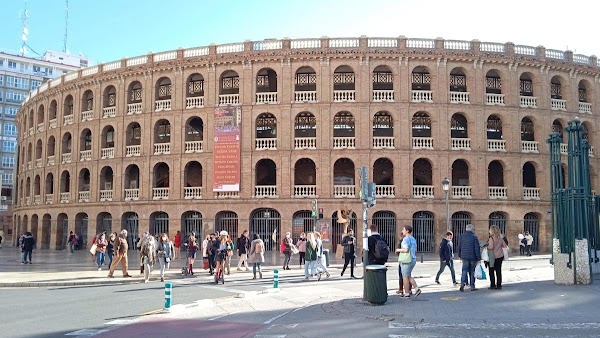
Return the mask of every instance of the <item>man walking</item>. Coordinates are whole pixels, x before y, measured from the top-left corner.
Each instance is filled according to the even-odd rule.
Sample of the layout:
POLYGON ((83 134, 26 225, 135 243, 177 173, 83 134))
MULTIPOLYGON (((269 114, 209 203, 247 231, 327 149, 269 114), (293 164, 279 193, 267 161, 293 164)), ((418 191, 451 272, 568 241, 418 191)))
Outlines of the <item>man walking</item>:
POLYGON ((70 252, 70 254, 73 254, 74 252, 74 246, 76 242, 77 239, 73 232, 74 231, 71 231, 69 236, 68 241, 70 252))
POLYGON ((108 277, 112 278, 115 269, 118 264, 121 264, 123 275, 123 277, 131 277, 128 273, 128 260, 127 253, 128 249, 127 236, 127 230, 122 229, 120 235, 115 239, 114 248, 114 256, 113 261, 110 267, 108 277))
POLYGON ((466 232, 460 237, 460 247, 459 256, 462 261, 462 271, 460 291, 463 292, 464 288, 469 280, 470 291, 476 291, 475 284, 475 268, 481 259, 480 244, 478 239, 474 232, 474 228, 473 224, 466 224, 466 232), (467 281, 467 274, 469 279, 467 281))
POLYGON ((22 249, 23 253, 23 259, 22 264, 32 264, 32 252, 35 247, 35 240, 31 232, 26 232, 25 236, 24 236, 22 249))
POLYGON ((371 234, 368 238, 368 265, 383 265, 387 262, 389 255, 389 246, 385 240, 377 231, 377 227, 374 223, 370 225, 371 234))
POLYGON ((242 271, 241 267, 245 264, 246 266, 246 271, 249 271, 248 262, 248 254, 250 243, 248 236, 249 234, 248 230, 244 230, 240 236, 237 241, 237 247, 239 258, 237 267, 237 271, 242 271))
POLYGON ((525 234, 526 244, 527 256, 532 256, 531 252, 531 248, 534 240, 532 235, 527 231, 525 234))
POLYGON ((439 247, 440 267, 435 279, 436 284, 440 284, 439 279, 440 275, 444 272, 446 265, 450 269, 451 275, 452 280, 454 285, 458 284, 455 277, 455 271, 453 262, 454 254, 452 238, 453 240, 453 234, 450 230, 446 234, 445 238, 442 239, 439 247))
POLYGON ((342 277, 349 263, 350 267, 351 278, 356 278, 354 275, 354 270, 356 251, 355 247, 356 239, 353 235, 353 230, 349 228, 348 234, 344 237, 342 241, 344 261, 344 265, 341 274, 342 277))

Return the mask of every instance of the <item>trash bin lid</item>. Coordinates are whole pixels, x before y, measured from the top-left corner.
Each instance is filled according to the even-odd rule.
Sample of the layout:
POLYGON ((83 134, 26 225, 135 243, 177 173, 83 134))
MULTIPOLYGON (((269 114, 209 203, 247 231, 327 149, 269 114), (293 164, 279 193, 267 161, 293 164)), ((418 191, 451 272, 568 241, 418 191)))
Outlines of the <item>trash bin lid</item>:
POLYGON ((366 270, 379 270, 386 269, 386 266, 384 265, 367 265, 366 268, 366 270))

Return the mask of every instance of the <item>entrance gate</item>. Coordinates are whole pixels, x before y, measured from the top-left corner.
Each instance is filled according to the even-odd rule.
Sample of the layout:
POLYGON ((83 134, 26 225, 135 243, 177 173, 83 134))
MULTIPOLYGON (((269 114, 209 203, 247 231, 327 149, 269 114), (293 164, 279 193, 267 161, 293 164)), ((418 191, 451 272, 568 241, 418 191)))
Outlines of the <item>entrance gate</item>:
POLYGON ((201 213, 194 211, 189 211, 184 213, 182 218, 181 229, 182 237, 186 238, 193 232, 195 236, 197 243, 203 235, 202 230, 202 217, 201 213))
POLYGON ((355 212, 352 212, 349 216, 349 222, 344 224, 338 223, 337 211, 332 214, 332 222, 331 226, 332 230, 332 239, 331 237, 332 245, 332 249, 334 253, 337 251, 337 247, 342 241, 343 237, 347 230, 352 229, 354 232, 355 237, 358 237, 357 228, 357 217, 355 212))
POLYGON ((524 230, 529 232, 533 238, 533 242, 531 248, 532 251, 538 251, 539 243, 539 219, 535 213, 527 213, 524 218, 524 230))
POLYGON ((303 231, 305 234, 309 232, 313 232, 313 229, 315 225, 315 221, 312 216, 312 212, 307 210, 301 210, 303 211, 298 211, 293 215, 292 226, 292 237, 295 243, 303 231))
POLYGON ((489 222, 489 227, 493 226, 494 225, 498 227, 501 233, 501 234, 506 235, 506 226, 507 222, 505 213, 500 212, 494 212, 490 214, 488 224, 489 222))
POLYGON ((165 233, 169 233, 169 214, 162 212, 158 212, 151 215, 150 224, 150 235, 154 236, 155 235, 165 233))
MULTIPOLYGON (((215 232, 219 233, 219 232, 223 230, 227 231, 230 236, 234 239, 238 237, 238 222, 239 222, 237 213, 230 211, 222 211, 216 214, 215 221, 215 232)), ((266 244, 266 239, 261 237, 265 242, 266 244)), ((252 237, 249 238, 252 240, 252 237)))
POLYGON ((435 222, 433 214, 429 212, 425 211, 419 211, 413 215, 412 223, 413 229, 413 236, 417 243, 417 252, 428 252, 426 253, 434 252, 435 244, 434 234, 435 228, 435 222))
POLYGON ((129 246, 129 250, 134 250, 136 246, 136 242, 139 236, 139 219, 137 213, 127 213, 124 219, 123 228, 128 231, 127 237, 127 241, 129 246))
MULTIPOLYGON (((454 237, 454 243, 460 243, 460 239, 462 235, 466 230, 466 225, 471 223, 471 216, 466 212, 455 212, 451 218, 452 230, 454 237)), ((457 251, 459 250, 454 250, 457 251)))
POLYGON ((372 223, 377 226, 378 231, 388 244, 390 248, 390 252, 394 252, 397 245, 396 240, 396 218, 394 213, 390 211, 378 211, 373 214, 372 219, 372 223))
POLYGON ((81 213, 76 216, 75 225, 75 233, 78 237, 79 249, 83 249, 87 247, 88 235, 88 228, 89 218, 87 214, 81 213))
POLYGON ((261 208, 263 209, 258 209, 252 212, 250 222, 250 232, 251 236, 255 233, 259 234, 265 245, 265 251, 279 251, 279 241, 281 237, 280 231, 281 229, 281 221, 279 212, 277 210, 268 208, 261 208))
POLYGON ((106 231, 106 238, 108 238, 112 230, 112 215, 109 213, 100 213, 97 222, 96 230, 98 234, 103 233, 101 232, 106 231))

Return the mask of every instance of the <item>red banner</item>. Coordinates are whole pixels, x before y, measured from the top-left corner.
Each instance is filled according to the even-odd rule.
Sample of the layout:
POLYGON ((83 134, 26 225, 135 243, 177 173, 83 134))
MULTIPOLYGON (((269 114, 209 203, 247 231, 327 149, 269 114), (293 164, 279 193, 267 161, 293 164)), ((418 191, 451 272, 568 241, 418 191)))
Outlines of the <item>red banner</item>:
POLYGON ((213 192, 240 192, 240 170, 241 166, 240 145, 240 129, 241 107, 237 106, 217 107, 214 112, 214 138, 213 161, 213 192))

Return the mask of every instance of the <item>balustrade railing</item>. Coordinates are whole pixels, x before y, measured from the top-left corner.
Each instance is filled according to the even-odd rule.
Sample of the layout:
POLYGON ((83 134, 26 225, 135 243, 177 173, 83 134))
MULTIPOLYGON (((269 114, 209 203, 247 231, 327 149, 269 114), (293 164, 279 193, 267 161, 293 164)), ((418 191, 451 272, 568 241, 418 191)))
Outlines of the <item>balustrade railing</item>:
POLYGON ((277 92, 263 92, 261 93, 256 93, 256 104, 274 104, 278 103, 277 96, 277 92))
POLYGON ((142 103, 132 103, 127 105, 127 115, 140 114, 142 113, 142 103))
POLYGON ((414 198, 434 198, 434 186, 424 185, 413 185, 412 189, 414 198))
POLYGON ((44 130, 44 123, 38 123, 37 128, 37 132, 43 132, 44 130))
POLYGON ((315 91, 295 91, 294 98, 295 96, 294 100, 296 103, 309 102, 317 102, 317 92, 315 91))
POLYGON ((114 148, 102 148, 101 151, 101 158, 104 159, 110 159, 114 158, 114 148))
POLYGON ((116 107, 112 106, 114 107, 104 107, 103 110, 103 118, 108 118, 115 117, 116 115, 116 107))
POLYGON ((355 90, 334 90, 333 93, 333 101, 336 102, 354 102, 355 100, 355 90))
POLYGON ((223 95, 219 95, 219 105, 234 105, 239 104, 239 94, 221 94, 223 95))
POLYGON ((79 202, 89 202, 90 200, 90 195, 91 197, 90 191, 79 191, 79 202))
POLYGON ((373 148, 376 149, 395 149, 395 141, 394 137, 386 137, 374 136, 373 139, 373 148))
POLYGON ((34 205, 40 205, 41 203, 41 196, 39 195, 34 195, 34 205))
POLYGON ((126 146, 126 157, 139 156, 141 156, 141 145, 134 145, 130 146, 126 146))
POLYGON ((202 187, 184 187, 184 199, 201 199, 202 197, 202 187))
POLYGON ((412 90, 411 95, 412 98, 411 101, 414 102, 433 103, 433 100, 432 91, 422 90, 412 90))
POLYGON ((504 140, 502 140, 488 139, 487 142, 488 143, 487 150, 490 151, 506 151, 506 141, 504 140))
POLYGON ((112 201, 113 199, 113 190, 100 190, 100 201, 112 201))
POLYGON ((337 198, 355 198, 355 185, 334 185, 334 197, 337 198))
POLYGON ((434 149, 433 146, 433 138, 431 137, 412 137, 412 149, 434 149))
POLYGON ((451 138, 451 150, 471 150, 470 143, 470 138, 451 138))
POLYGON ((520 107, 526 107, 533 108, 537 108, 537 97, 529 96, 520 96, 520 107))
POLYGON ((555 110, 566 111, 566 100, 560 99, 551 99, 551 110, 555 110))
POLYGON ((128 201, 139 200, 139 197, 140 189, 138 188, 134 189, 125 189, 125 201, 128 201))
POLYGON ((450 103, 468 104, 470 103, 469 98, 469 92, 456 92, 450 91, 450 103))
POLYGON ((28 161, 27 166, 27 167, 29 170, 33 169, 33 166, 32 161, 28 161))
POLYGON ((34 129, 35 128, 31 127, 29 129, 29 134, 30 136, 34 134, 34 129))
POLYGON ((87 111, 83 111, 81 114, 81 120, 82 122, 89 121, 93 120, 93 110, 89 110, 87 111))
POLYGON ((336 149, 354 149, 355 147, 355 137, 333 137, 333 148, 336 149))
POLYGON ((159 100, 155 101, 155 110, 156 112, 163 111, 167 111, 171 110, 171 99, 167 99, 165 100, 159 100))
POLYGON ((167 187, 165 188, 154 188, 152 189, 153 193, 153 200, 157 200, 168 199, 169 197, 169 188, 167 187))
POLYGON ((376 185, 376 197, 379 198, 394 198, 395 196, 395 186, 393 185, 376 185))
POLYGON ((489 105, 497 105, 504 106, 505 104, 505 95, 503 94, 486 93, 486 104, 489 105))
POLYGON ((526 200, 540 200, 540 188, 533 188, 523 187, 523 199, 526 200))
POLYGON ((92 156, 92 151, 90 150, 84 150, 80 151, 80 161, 87 161, 91 160, 92 156))
POLYGON ((524 153, 539 153, 538 144, 540 143, 536 141, 521 141, 522 149, 521 151, 524 153))
POLYGON ((296 137, 294 140, 295 149, 316 149, 316 137, 296 137))
POLYGON ((394 102, 394 90, 373 90, 373 102, 394 102))
POLYGON ((452 186, 452 198, 457 199, 471 199, 472 197, 472 187, 470 186, 452 186))
POLYGON ((275 138, 259 138, 255 139, 255 149, 258 150, 276 150, 277 148, 277 139, 275 138))
POLYGON ((45 197, 45 204, 53 204, 53 194, 46 194, 45 197))
POLYGON ((277 194, 277 187, 275 186, 255 186, 255 197, 264 198, 274 198, 278 197, 277 194))
POLYGON ((73 124, 74 118, 75 117, 71 114, 72 115, 67 115, 63 117, 63 124, 66 125, 64 126, 73 124))
POLYGON ((316 185, 295 185, 294 188, 294 197, 297 198, 312 198, 316 197, 316 189, 317 189, 316 185))
POLYGON ((203 141, 185 141, 185 145, 184 152, 187 153, 199 153, 203 152, 203 141))
POLYGON ((42 167, 43 163, 42 159, 40 158, 38 159, 36 159, 36 167, 42 167))
POLYGON ((186 98, 186 109, 197 108, 203 108, 204 106, 204 97, 202 96, 198 96, 200 97, 190 97, 186 98))
POLYGON ((507 187, 488 187, 488 197, 491 199, 507 199, 507 187))
POLYGON ((47 157, 47 165, 54 165, 55 163, 55 155, 51 155, 47 157))
POLYGON ((579 102, 578 107, 579 105, 579 113, 592 114, 592 105, 591 103, 583 102, 579 102))
POLYGON ((231 191, 227 191, 229 192, 218 192, 216 193, 216 197, 219 199, 235 198, 239 198, 239 192, 231 191))
POLYGON ((157 143, 155 144, 154 145, 154 153, 155 155, 164 154, 170 154, 170 143, 157 143))
POLYGON ((70 192, 61 192, 60 195, 60 203, 69 203, 70 201, 70 192))
POLYGON ((62 164, 71 163, 72 159, 72 154, 70 153, 66 153, 61 155, 61 160, 62 164))
POLYGON ((54 119, 50 119, 49 122, 49 129, 53 129, 57 127, 57 120, 55 117, 54 119))

